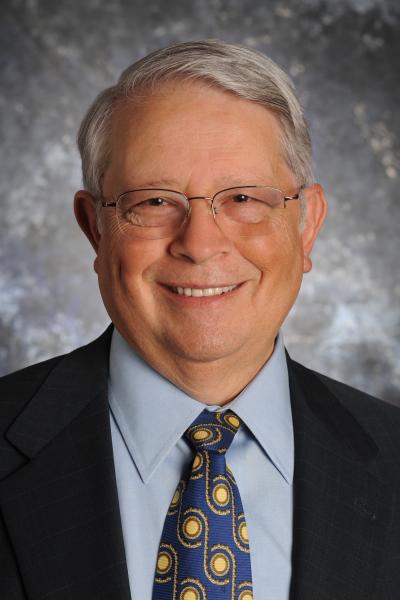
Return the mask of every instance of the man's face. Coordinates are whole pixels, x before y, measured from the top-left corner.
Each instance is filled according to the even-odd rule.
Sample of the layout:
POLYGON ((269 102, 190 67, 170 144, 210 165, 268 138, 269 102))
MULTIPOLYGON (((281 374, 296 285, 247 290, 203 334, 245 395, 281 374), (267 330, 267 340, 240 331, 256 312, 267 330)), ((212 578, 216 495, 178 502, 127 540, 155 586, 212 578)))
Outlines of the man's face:
MULTIPOLYGON (((273 219, 265 226, 265 235, 244 238, 227 236, 218 228, 218 215, 214 221, 208 200, 192 200, 190 219, 175 236, 153 240, 130 238, 120 233, 113 208, 102 208, 102 227, 99 235, 95 233, 94 204, 85 192, 76 194, 77 217, 97 251, 95 266, 104 303, 113 322, 125 338, 148 360, 192 361, 205 363, 227 359, 231 361, 265 361, 271 352, 277 332, 297 296, 304 270, 309 270, 310 262, 304 257, 310 250, 325 212, 320 187, 310 189, 310 214, 303 232, 299 229, 300 209, 298 201, 288 202, 286 208, 275 210, 273 219), (171 288, 214 288, 237 285, 233 291, 219 295, 196 297, 176 294, 171 288)), ((118 109, 113 122, 111 138, 111 159, 103 179, 103 196, 109 200, 134 187, 167 188, 183 192, 188 196, 213 196, 218 190, 239 185, 264 184, 280 189, 288 196, 299 190, 281 155, 279 123, 273 113, 254 103, 199 83, 183 84, 167 84, 140 104, 127 102, 118 109)))

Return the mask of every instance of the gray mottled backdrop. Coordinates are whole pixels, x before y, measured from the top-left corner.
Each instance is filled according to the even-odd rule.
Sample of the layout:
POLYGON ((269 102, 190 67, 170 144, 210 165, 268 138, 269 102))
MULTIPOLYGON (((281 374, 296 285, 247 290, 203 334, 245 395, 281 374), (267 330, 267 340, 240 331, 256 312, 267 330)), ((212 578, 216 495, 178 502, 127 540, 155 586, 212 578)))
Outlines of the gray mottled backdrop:
POLYGON ((319 180, 325 185, 330 204, 329 218, 314 252, 314 270, 306 277, 300 298, 285 327, 285 338, 292 355, 312 367, 400 405, 399 330, 400 283, 398 278, 400 197, 399 130, 400 15, 398 0, 275 1, 261 0, 145 0, 87 0, 81 3, 64 0, 2 0, 0 41, 1 87, 0 235, 1 239, 0 264, 0 371, 7 372, 70 349, 95 337, 108 323, 92 268, 93 252, 75 224, 72 212, 72 193, 81 185, 79 161, 74 139, 79 122, 89 103, 102 88, 113 83, 122 69, 146 53, 171 42, 208 37, 243 43, 265 52, 290 73, 297 86, 311 125, 319 180))

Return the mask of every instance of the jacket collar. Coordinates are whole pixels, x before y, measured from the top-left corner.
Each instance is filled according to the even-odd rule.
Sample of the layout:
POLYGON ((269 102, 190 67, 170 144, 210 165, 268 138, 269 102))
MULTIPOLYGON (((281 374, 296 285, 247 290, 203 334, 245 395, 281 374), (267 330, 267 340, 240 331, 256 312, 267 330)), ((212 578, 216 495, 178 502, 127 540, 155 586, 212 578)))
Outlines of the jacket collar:
POLYGON ((8 440, 28 458, 33 458, 59 433, 77 416, 94 397, 107 391, 108 373, 108 356, 113 327, 111 324, 102 335, 92 342, 62 357, 9 429, 6 436, 8 440))

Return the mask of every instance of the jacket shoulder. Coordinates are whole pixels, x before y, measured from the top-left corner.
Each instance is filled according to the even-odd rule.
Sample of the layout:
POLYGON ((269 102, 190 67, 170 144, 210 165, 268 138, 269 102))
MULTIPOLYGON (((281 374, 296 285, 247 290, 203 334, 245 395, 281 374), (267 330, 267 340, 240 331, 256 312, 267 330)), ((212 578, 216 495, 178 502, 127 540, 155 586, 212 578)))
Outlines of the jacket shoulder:
POLYGON ((104 372, 104 362, 108 362, 108 351, 111 339, 112 327, 111 325, 100 337, 85 345, 75 349, 68 353, 57 356, 11 373, 0 378, 0 432, 4 431, 20 413, 42 387, 46 385, 53 389, 58 385, 66 389, 70 389, 82 386, 90 389, 94 389, 103 382, 101 376, 104 372))
POLYGON ((7 423, 12 417, 17 415, 20 411, 36 392, 47 378, 51 372, 67 354, 63 354, 29 366, 6 375, 0 378, 0 426, 2 429, 3 422, 7 423))
POLYGON ((344 406, 372 437, 379 443, 398 448, 400 453, 400 406, 386 402, 367 393, 344 383, 312 370, 292 360, 293 367, 297 375, 305 381, 311 377, 317 378, 322 385, 344 406))

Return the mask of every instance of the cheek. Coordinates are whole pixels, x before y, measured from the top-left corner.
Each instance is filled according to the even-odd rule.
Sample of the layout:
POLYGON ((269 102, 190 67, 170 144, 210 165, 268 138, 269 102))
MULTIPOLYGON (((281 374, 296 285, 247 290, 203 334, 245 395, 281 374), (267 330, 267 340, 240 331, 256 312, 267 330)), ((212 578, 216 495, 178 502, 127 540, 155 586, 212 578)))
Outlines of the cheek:
POLYGON ((110 228, 99 249, 99 262, 102 265, 103 273, 110 281, 113 286, 128 290, 132 287, 139 286, 154 279, 152 275, 155 271, 156 266, 165 252, 165 242, 162 240, 152 240, 130 239, 123 235, 118 229, 114 230, 110 228))
POLYGON ((267 272, 278 276, 284 272, 287 274, 285 267, 288 268, 295 266, 301 258, 301 240, 297 225, 279 215, 269 222, 268 232, 262 235, 242 239, 236 242, 236 246, 243 257, 254 265, 262 273, 267 272))

